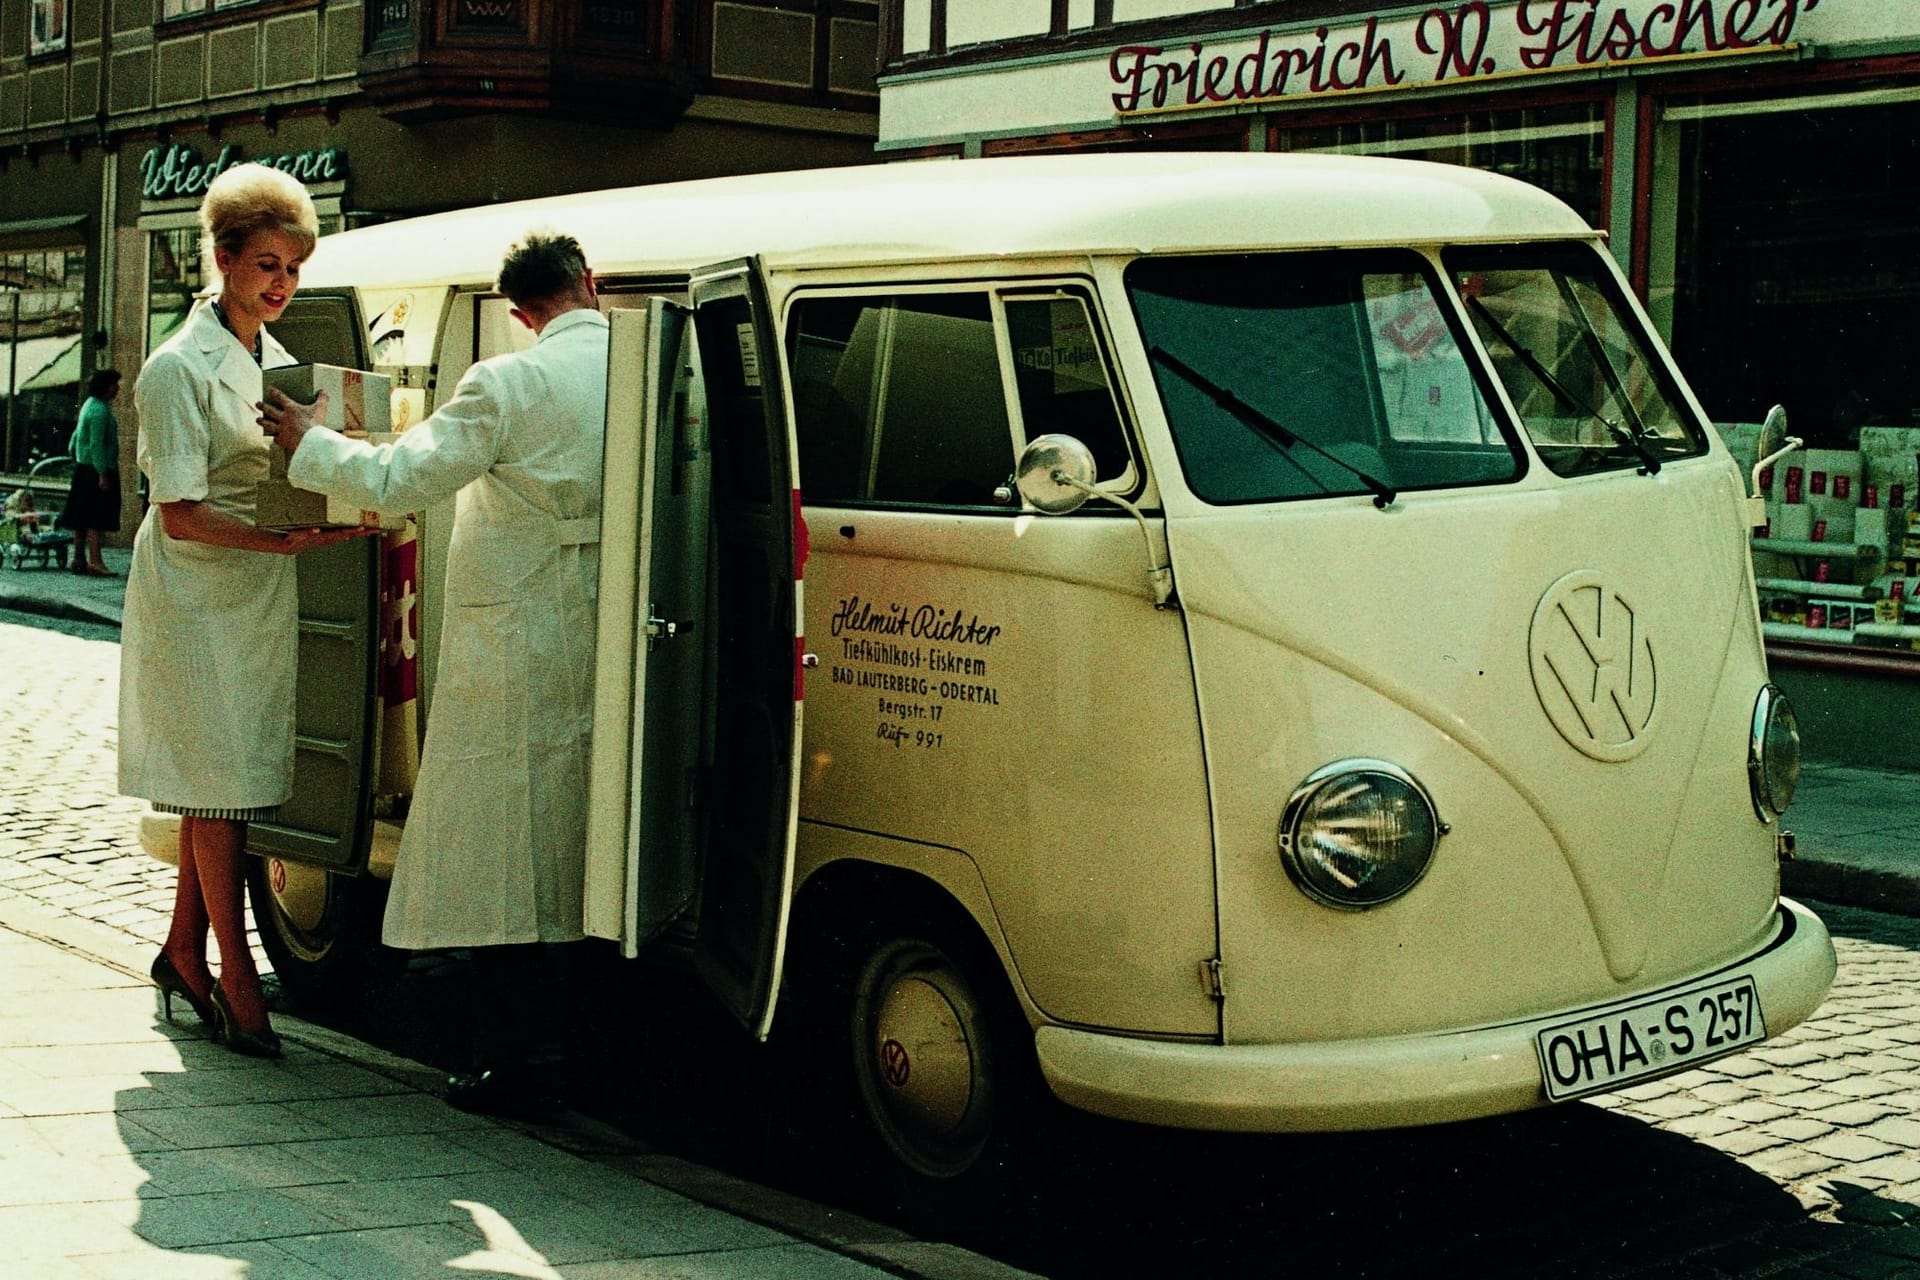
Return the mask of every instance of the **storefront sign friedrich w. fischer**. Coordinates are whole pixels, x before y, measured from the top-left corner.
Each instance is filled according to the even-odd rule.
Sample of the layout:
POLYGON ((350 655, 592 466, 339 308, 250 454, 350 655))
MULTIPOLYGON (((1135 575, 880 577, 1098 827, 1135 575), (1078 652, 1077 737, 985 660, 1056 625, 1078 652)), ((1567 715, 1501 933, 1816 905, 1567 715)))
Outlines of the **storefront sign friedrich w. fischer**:
MULTIPOLYGON (((225 146, 213 161, 202 163, 198 154, 187 146, 177 144, 149 149, 141 158, 142 198, 151 201, 199 197, 219 174, 243 161, 232 144, 225 146)), ((339 181, 346 177, 345 155, 337 147, 260 157, 257 162, 288 172, 304 183, 339 181)))
MULTIPOLYGON (((1800 18, 1821 7, 1823 0, 1522 0, 1505 4, 1467 0, 1389 19, 1376 15, 1350 27, 1264 32, 1211 45, 1196 42, 1180 48, 1129 44, 1114 49, 1109 59, 1113 106, 1121 115, 1252 102, 1656 60, 1680 56, 1781 48, 1791 43, 1800 18)), ((1824 0, 1830 10, 1846 0, 1824 0)))

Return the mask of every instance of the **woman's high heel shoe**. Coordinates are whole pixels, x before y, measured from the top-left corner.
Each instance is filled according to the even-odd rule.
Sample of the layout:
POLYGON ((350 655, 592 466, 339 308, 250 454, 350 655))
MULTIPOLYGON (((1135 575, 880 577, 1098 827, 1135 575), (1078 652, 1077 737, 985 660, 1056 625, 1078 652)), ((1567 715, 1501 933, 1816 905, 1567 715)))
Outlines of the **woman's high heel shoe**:
POLYGON ((172 1023, 171 1000, 176 995, 182 996, 202 1023, 217 1026, 217 1013, 208 1000, 195 994, 179 973, 163 950, 154 960, 150 973, 153 983, 162 995, 165 1015, 172 1023))
POLYGON ((218 1019, 216 1040, 227 1045, 231 1051, 247 1056, 268 1059, 278 1059, 283 1056, 280 1037, 269 1027, 257 1032, 250 1032, 238 1027, 225 994, 217 980, 211 990, 212 1003, 218 1019))

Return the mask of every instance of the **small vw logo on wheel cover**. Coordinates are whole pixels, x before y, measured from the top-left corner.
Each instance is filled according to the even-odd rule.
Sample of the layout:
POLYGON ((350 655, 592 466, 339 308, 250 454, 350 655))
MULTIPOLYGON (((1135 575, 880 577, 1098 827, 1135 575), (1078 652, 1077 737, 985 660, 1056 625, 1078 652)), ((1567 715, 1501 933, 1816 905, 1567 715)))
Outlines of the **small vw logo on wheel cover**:
POLYGON ((1599 761, 1620 762, 1636 756, 1647 743, 1657 705, 1655 656, 1644 616, 1592 570, 1579 570, 1564 576, 1546 591, 1535 612, 1529 638, 1532 679, 1543 708, 1559 733, 1576 749, 1599 761))

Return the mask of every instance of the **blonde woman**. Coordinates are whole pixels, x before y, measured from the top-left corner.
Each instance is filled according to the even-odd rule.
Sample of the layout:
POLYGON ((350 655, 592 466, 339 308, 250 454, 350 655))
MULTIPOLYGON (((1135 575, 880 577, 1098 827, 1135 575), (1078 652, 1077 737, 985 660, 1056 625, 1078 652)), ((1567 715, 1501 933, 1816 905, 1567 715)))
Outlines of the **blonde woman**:
POLYGON ((125 597, 120 694, 119 790, 181 817, 179 876, 170 933, 151 970, 171 1016, 171 997, 180 995, 232 1051, 258 1057, 280 1057, 247 939, 243 884, 247 823, 271 815, 291 792, 297 612, 293 554, 352 537, 360 531, 266 531, 252 525, 252 490, 268 471, 268 445, 256 422, 263 368, 295 363, 264 326, 278 319, 297 290, 300 270, 318 239, 312 200, 297 179, 264 165, 244 164, 223 172, 209 186, 200 209, 204 256, 218 271, 220 286, 148 360, 135 385, 139 467, 148 479, 151 504, 136 537, 125 597), (218 946, 221 976, 215 981, 205 953, 209 925, 218 946))

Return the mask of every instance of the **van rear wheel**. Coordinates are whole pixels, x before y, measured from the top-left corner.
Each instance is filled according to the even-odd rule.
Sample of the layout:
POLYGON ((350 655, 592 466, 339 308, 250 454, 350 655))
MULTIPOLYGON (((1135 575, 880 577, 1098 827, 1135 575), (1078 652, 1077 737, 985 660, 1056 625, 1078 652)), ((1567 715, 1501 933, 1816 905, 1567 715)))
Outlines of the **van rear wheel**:
POLYGON ((248 858, 249 892, 261 944, 284 991, 298 1003, 321 1008, 345 1008, 362 1002, 371 989, 397 975, 404 966, 404 953, 382 946, 380 932, 387 894, 387 883, 372 876, 350 876, 271 857, 248 858))

